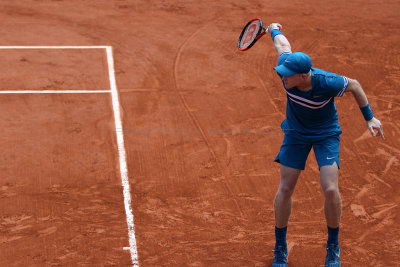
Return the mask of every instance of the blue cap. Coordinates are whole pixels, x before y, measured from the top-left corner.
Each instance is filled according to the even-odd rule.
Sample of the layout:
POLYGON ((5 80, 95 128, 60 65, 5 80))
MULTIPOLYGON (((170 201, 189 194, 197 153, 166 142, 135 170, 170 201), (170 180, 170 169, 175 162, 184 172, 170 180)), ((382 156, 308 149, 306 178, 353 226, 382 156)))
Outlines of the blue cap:
POLYGON ((289 76, 302 73, 308 73, 311 69, 312 64, 311 61, 310 57, 306 54, 301 52, 297 52, 290 54, 282 64, 274 68, 278 73, 279 75, 284 76, 289 76))

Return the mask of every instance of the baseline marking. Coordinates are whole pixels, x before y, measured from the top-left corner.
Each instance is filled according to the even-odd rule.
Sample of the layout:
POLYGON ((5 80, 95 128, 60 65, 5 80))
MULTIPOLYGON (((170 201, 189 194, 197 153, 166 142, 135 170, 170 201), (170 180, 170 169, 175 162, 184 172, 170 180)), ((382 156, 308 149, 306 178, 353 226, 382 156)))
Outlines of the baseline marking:
POLYGON ((126 158, 126 154, 124 145, 123 132, 120 114, 120 106, 116 83, 115 76, 113 55, 111 45, 106 47, 109 74, 110 84, 114 114, 115 123, 117 139, 119 154, 120 170, 121 174, 121 180, 123 188, 124 201, 127 220, 129 239, 130 250, 131 258, 133 266, 137 267, 139 266, 137 248, 134 225, 134 218, 131 207, 130 185, 129 184, 127 167, 126 158))

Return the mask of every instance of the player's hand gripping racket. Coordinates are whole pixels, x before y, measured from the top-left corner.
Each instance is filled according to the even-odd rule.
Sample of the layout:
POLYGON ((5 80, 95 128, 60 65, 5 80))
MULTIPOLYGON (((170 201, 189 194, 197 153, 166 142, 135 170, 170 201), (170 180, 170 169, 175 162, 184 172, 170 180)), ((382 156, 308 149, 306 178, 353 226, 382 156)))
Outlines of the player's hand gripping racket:
MULTIPOLYGON (((259 18, 255 18, 250 21, 247 24, 242 31, 239 38, 238 42, 238 46, 239 50, 244 51, 250 48, 264 35, 269 31, 263 27, 263 24, 261 19, 259 18)), ((278 26, 279 30, 282 28, 278 26)))

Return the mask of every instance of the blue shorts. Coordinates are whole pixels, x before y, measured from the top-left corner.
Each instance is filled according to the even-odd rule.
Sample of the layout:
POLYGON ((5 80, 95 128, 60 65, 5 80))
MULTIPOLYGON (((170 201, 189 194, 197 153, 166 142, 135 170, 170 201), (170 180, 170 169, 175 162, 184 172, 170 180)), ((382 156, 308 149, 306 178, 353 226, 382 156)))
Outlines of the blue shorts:
POLYGON ((326 165, 332 165, 335 161, 340 169, 339 160, 339 152, 340 136, 336 135, 323 137, 303 138, 299 136, 295 135, 291 135, 285 134, 283 142, 279 153, 274 161, 286 166, 293 168, 298 169, 304 170, 307 158, 312 147, 318 164, 319 168, 326 165))

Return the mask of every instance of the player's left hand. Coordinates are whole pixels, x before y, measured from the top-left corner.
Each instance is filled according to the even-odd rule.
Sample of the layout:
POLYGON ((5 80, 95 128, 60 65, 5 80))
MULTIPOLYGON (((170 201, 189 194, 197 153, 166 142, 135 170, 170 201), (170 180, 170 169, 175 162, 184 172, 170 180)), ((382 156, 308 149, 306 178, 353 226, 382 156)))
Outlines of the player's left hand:
POLYGON ((374 136, 381 136, 383 140, 384 139, 385 139, 384 137, 382 125, 380 121, 374 117, 371 120, 367 121, 367 126, 370 131, 373 137, 374 136), (375 128, 378 131, 376 132, 375 133, 375 128))

